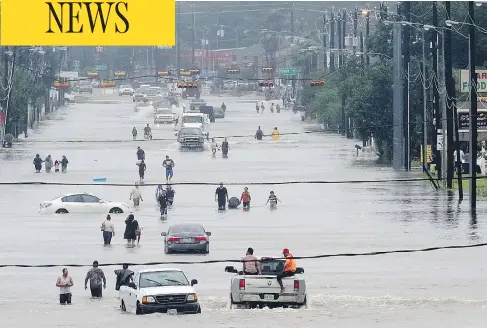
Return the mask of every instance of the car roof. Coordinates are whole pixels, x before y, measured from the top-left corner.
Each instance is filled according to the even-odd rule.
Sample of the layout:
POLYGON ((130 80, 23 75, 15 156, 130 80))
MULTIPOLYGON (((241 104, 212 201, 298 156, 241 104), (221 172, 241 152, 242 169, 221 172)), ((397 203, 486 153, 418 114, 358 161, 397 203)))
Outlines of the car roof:
POLYGON ((177 227, 193 227, 204 228, 202 224, 190 223, 183 223, 179 224, 175 224, 170 226, 169 229, 171 229, 177 227))
POLYGON ((183 272, 183 270, 176 268, 149 268, 145 269, 142 269, 138 270, 138 273, 158 272, 163 271, 176 271, 183 272))
POLYGON ((80 192, 76 193, 68 193, 63 195, 57 198, 60 198, 68 196, 79 195, 88 195, 97 197, 99 196, 96 196, 90 193, 83 192, 80 192))
POLYGON ((201 116, 205 114, 202 113, 184 113, 183 116, 201 116))

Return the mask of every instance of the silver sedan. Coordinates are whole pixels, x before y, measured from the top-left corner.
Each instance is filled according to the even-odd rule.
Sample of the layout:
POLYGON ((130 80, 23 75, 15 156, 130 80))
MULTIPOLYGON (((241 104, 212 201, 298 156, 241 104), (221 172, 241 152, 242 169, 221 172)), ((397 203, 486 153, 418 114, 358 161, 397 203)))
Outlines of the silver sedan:
POLYGON ((165 237, 165 253, 167 254, 179 252, 199 252, 207 254, 209 253, 210 242, 209 237, 211 236, 211 232, 207 232, 201 224, 177 224, 169 227, 168 232, 162 232, 161 235, 165 237))

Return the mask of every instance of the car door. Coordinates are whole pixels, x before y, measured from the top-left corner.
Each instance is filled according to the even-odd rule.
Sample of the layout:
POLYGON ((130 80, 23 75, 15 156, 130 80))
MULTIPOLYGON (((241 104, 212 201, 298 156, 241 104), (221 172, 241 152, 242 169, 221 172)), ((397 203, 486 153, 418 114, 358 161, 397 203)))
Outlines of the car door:
POLYGON ((85 206, 85 210, 88 212, 103 212, 103 209, 104 205, 99 198, 91 195, 83 194, 85 195, 82 195, 84 202, 85 206))
POLYGON ((79 195, 71 195, 66 197, 66 202, 63 201, 64 208, 70 213, 79 213, 83 212, 84 208, 84 201, 82 195, 77 194, 79 195))
POLYGON ((136 287, 136 289, 135 289, 131 287, 127 287, 127 291, 128 295, 126 297, 128 303, 130 308, 130 311, 135 313, 136 311, 137 297, 139 286, 140 275, 141 274, 137 273, 134 278, 134 282, 136 287))

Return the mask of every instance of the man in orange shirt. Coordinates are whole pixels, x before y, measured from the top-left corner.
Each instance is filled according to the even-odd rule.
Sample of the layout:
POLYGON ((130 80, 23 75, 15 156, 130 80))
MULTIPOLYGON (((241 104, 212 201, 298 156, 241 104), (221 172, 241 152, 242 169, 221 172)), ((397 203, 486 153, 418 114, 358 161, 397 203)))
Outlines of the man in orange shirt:
POLYGON ((283 254, 286 259, 284 271, 277 275, 277 280, 281 288, 281 293, 283 293, 284 292, 284 288, 282 282, 282 278, 294 276, 296 271, 296 262, 293 257, 293 255, 288 251, 290 250, 286 248, 283 250, 283 254))

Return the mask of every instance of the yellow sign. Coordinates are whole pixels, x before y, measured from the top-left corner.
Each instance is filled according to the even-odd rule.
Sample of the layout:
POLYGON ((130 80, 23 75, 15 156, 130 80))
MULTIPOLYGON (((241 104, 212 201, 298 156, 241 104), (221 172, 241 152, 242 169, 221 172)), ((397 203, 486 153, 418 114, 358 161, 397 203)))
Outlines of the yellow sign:
POLYGON ((95 77, 99 75, 99 73, 97 72, 87 72, 87 75, 91 77, 95 77))
POLYGON ((103 81, 100 83, 100 87, 105 88, 111 88, 116 87, 116 83, 113 81, 103 81))
POLYGON ((121 72, 115 72, 115 76, 118 77, 122 77, 126 75, 127 74, 123 71, 119 71, 121 72))
POLYGON ((31 0, 27 2, 18 0, 1 0, 1 26, 0 45, 5 46, 28 46, 32 45, 47 46, 175 46, 175 0, 144 0, 82 1, 65 0, 61 1, 49 0, 31 0))
POLYGON ((180 76, 190 76, 193 74, 189 71, 180 71, 180 76))
MULTIPOLYGON (((431 163, 433 162, 432 157, 432 147, 431 145, 427 145, 426 150, 426 161, 427 163, 431 163)), ((423 160, 423 147, 421 144, 421 154, 420 159, 422 163, 423 160)))

